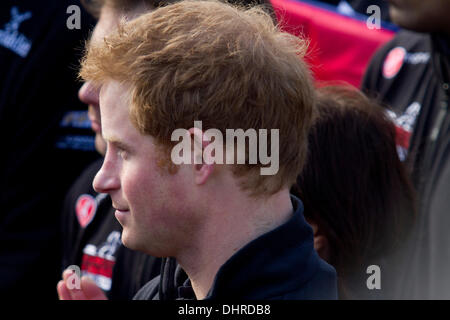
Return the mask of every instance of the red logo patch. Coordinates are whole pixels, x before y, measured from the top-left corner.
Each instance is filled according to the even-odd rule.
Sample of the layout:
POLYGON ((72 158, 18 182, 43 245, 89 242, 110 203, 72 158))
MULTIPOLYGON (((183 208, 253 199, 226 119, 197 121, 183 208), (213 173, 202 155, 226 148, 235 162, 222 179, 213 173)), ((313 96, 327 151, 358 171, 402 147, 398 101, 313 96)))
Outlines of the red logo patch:
POLYGON ((406 54, 406 50, 402 47, 397 47, 392 49, 386 57, 383 66, 383 70, 382 70, 384 78, 390 79, 397 75, 397 74, 400 70, 404 62, 404 61, 406 54))
POLYGON ((410 141, 410 140, 412 133, 399 126, 396 125, 396 144, 406 149, 407 150, 409 149, 410 141))
POLYGON ((95 215, 97 207, 97 203, 95 199, 91 195, 85 194, 82 195, 78 197, 76 204, 76 213, 78 221, 81 227, 84 228, 90 223, 95 215))

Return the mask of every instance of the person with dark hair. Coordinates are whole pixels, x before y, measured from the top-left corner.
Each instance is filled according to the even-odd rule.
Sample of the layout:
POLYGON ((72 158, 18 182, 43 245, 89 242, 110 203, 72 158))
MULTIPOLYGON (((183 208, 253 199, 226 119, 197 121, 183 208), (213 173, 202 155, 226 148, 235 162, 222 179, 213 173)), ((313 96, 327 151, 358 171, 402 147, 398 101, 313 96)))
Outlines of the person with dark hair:
POLYGON ((312 225, 314 232, 314 245, 320 256, 336 268, 338 277, 339 297, 345 299, 395 298, 396 292, 393 283, 402 280, 397 273, 404 242, 407 238, 415 216, 415 197, 413 188, 405 169, 397 156, 395 144, 395 129, 394 125, 383 109, 356 90, 343 87, 324 87, 318 91, 317 119, 309 135, 309 155, 305 168, 298 178, 293 191, 304 201, 306 219, 312 225), (382 290, 369 290, 365 284, 369 275, 365 272, 370 265, 377 265, 381 268, 382 290))
POLYGON ((404 298, 439 299, 450 299, 450 234, 447 229, 450 223, 450 114, 448 105, 450 96, 450 21, 448 17, 450 10, 450 0, 389 0, 389 11, 393 22, 406 29, 399 32, 395 38, 375 54, 366 72, 362 86, 364 91, 374 96, 383 104, 389 106, 389 112, 397 127, 397 147, 400 157, 406 163, 419 197, 419 213, 411 246, 415 249, 407 271, 412 280, 404 284, 404 298))

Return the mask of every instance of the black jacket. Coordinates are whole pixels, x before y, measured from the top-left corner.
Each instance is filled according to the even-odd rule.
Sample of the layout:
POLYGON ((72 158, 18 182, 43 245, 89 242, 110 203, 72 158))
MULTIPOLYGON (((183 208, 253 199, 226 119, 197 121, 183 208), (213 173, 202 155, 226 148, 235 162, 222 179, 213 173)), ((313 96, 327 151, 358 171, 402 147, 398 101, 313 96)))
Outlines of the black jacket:
MULTIPOLYGON (((324 262, 317 254, 313 246, 313 235, 311 227, 306 223, 303 214, 303 206, 300 200, 292 196, 295 213, 288 222, 250 242, 236 253, 219 269, 211 289, 206 298, 215 300, 228 299, 236 299, 255 300, 270 299, 279 300, 286 299, 290 300, 303 299, 337 299, 336 273, 333 267, 324 262)), ((154 279, 138 292, 134 299, 141 300, 152 300, 196 299, 187 276, 173 258, 167 258, 164 262, 160 277, 154 279)))
POLYGON ((409 167, 419 196, 419 215, 411 246, 411 253, 405 272, 410 277, 405 282, 404 294, 406 298, 450 298, 450 234, 447 229, 450 224, 450 115, 448 111, 450 63, 450 52, 449 43, 440 36, 402 31, 390 42, 375 54, 363 81, 363 89, 372 94, 376 93, 378 99, 393 108, 391 114, 397 125, 397 145, 400 157, 405 160, 409 167))
POLYGON ((109 196, 105 194, 99 194, 92 188, 92 181, 102 164, 103 159, 99 159, 88 167, 73 185, 66 198, 62 219, 63 268, 73 265, 79 266, 83 275, 88 275, 102 288, 109 299, 114 300, 122 300, 131 299, 144 284, 158 275, 160 271, 160 260, 142 253, 125 248, 120 240, 122 228, 114 215, 114 210, 109 196))
POLYGON ((39 299, 57 298, 55 287, 60 276, 60 247, 56 238, 59 226, 59 217, 64 197, 70 185, 87 164, 99 157, 94 147, 94 138, 87 115, 87 106, 80 102, 77 95, 80 84, 76 79, 78 66, 85 40, 88 36, 93 22, 78 1, 64 0, 49 0, 44 2, 31 0, 1 0, 0 5, 0 135, 2 139, 0 168, 0 297, 15 299, 23 296, 23 286, 39 288, 39 299), (68 29, 66 23, 69 16, 67 7, 78 4, 80 9, 80 29, 68 29))

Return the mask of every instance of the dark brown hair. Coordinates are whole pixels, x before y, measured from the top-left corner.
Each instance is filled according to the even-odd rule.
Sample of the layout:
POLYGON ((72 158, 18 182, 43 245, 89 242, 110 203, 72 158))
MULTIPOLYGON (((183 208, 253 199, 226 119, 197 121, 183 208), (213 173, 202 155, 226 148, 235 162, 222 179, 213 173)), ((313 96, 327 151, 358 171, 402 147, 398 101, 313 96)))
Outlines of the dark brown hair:
POLYGON ((319 89, 317 107, 318 117, 309 135, 309 155, 306 165, 293 190, 304 202, 306 219, 315 222, 328 241, 330 258, 328 262, 336 268, 342 293, 347 277, 351 277, 356 268, 367 267, 372 259, 388 255, 401 245, 412 226, 416 212, 414 191, 405 169, 397 155, 395 141, 395 126, 383 109, 356 90, 343 87, 326 87, 319 89))

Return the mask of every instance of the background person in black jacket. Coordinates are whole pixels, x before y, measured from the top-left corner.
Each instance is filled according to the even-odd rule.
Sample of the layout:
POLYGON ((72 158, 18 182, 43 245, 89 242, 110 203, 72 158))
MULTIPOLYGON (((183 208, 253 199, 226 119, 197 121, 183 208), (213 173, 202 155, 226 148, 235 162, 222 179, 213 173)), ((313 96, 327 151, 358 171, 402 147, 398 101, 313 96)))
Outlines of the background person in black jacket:
POLYGON ((53 0, 42 2, 30 0, 2 0, 0 4, 0 134, 3 148, 0 163, 0 298, 16 299, 23 296, 20 287, 39 288, 39 299, 56 298, 55 285, 60 273, 60 244, 57 238, 63 199, 70 185, 84 167, 99 156, 94 149, 94 139, 89 123, 85 106, 75 97, 80 85, 76 82, 78 61, 81 56, 83 43, 94 20, 82 9, 80 13, 80 29, 68 29, 67 22, 70 16, 67 12, 68 6, 81 4, 77 1, 53 0))
POLYGON ((450 235, 448 228, 450 220, 450 114, 448 110, 450 69, 450 2, 446 0, 390 0, 390 12, 393 22, 412 31, 402 31, 389 43, 376 53, 366 73, 363 83, 363 89, 377 96, 379 100, 389 106, 389 113, 397 124, 397 149, 401 158, 408 164, 419 198, 419 215, 411 244, 410 262, 405 272, 410 277, 405 281, 403 298, 450 298, 450 235))
MULTIPOLYGON (((89 276, 104 292, 110 300, 131 299, 140 288, 147 282, 158 275, 160 271, 160 261, 156 258, 137 251, 130 250, 122 245, 121 239, 122 228, 114 216, 114 210, 109 196, 95 191, 92 186, 92 182, 103 161, 103 157, 90 165, 74 183, 66 198, 62 218, 62 231, 63 255, 62 270, 71 265, 76 265, 80 267, 82 275, 89 276)), ((122 1, 108 0, 101 3, 93 2, 85 3, 86 7, 94 16, 98 16, 98 21, 89 40, 91 43, 103 41, 104 37, 115 30, 121 18, 131 20, 144 13, 155 9, 162 2, 153 0, 133 1, 122 1)), ((88 114, 95 137, 96 150, 104 157, 106 146, 101 134, 101 121, 99 107, 99 90, 90 82, 85 82, 79 91, 78 95, 81 101, 88 105, 88 114)))

